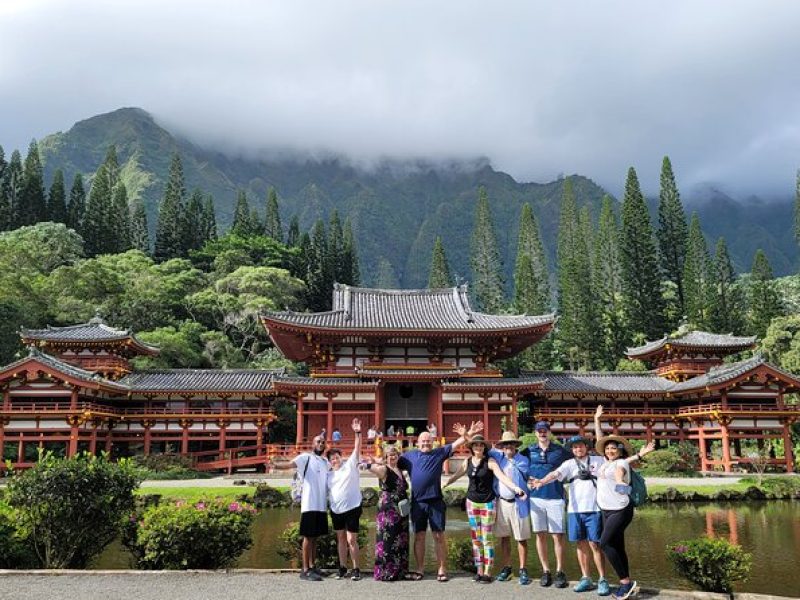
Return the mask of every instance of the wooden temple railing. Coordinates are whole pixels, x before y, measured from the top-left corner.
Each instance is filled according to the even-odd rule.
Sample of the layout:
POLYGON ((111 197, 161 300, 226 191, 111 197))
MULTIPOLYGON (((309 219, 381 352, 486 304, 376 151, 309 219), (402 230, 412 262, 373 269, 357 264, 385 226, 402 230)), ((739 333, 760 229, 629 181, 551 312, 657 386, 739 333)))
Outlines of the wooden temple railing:
POLYGON ((170 407, 119 408, 93 403, 81 402, 73 405, 69 402, 36 401, 32 402, 19 402, 15 401, 4 407, 0 407, 0 415, 43 414, 65 415, 74 414, 87 414, 91 416, 104 416, 124 419, 129 418, 139 419, 144 418, 192 417, 211 418, 274 418, 274 412, 268 408, 240 408, 170 407))
MULTIPOLYGON (((652 417, 657 418, 670 417, 675 414, 675 408, 605 408, 603 414, 603 419, 634 417, 641 418, 652 417)), ((586 419, 592 420, 595 413, 595 409, 557 408, 534 406, 533 412, 536 418, 544 417, 586 419)))
POLYGON ((730 416, 738 414, 744 415, 761 414, 769 414, 777 416, 786 415, 800 415, 800 405, 787 405, 784 407, 774 405, 760 404, 727 404, 727 406, 720 403, 683 407, 679 408, 676 412, 676 416, 685 417, 718 413, 730 416))

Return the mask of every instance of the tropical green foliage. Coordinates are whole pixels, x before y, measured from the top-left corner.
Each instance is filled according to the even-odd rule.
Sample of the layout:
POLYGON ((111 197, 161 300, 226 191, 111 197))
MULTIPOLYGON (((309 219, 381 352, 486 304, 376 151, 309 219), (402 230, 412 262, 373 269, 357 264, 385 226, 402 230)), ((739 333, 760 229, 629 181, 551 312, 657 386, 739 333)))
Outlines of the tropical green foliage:
MULTIPOLYGON (((678 315, 684 314, 684 297, 683 274, 688 236, 688 228, 684 211, 669 158, 665 156, 662 163, 658 215, 659 223, 657 233, 660 265, 665 279, 675 285, 677 292, 678 315)), ((669 323, 671 329, 675 327, 677 322, 669 323)))
MULTIPOLYGON (((325 535, 316 538, 316 565, 321 568, 335 568, 339 566, 337 539, 329 516, 328 518, 329 532, 325 535)), ((299 522, 291 522, 279 536, 277 554, 287 560, 293 560, 299 563, 302 558, 302 538, 299 533, 299 522)), ((367 527, 365 523, 360 522, 357 537, 360 548, 364 548, 366 544, 367 527)))
POLYGON ((746 580, 749 575, 752 557, 739 546, 724 539, 697 538, 678 542, 667 547, 667 556, 677 573, 690 581, 704 591, 726 593, 730 594, 733 590, 733 582, 746 580))
POLYGON ((800 374, 800 314, 794 314, 773 319, 762 342, 761 346, 767 358, 772 362, 793 373, 800 374))
POLYGON ((123 543, 132 552, 138 568, 154 570, 219 569, 230 567, 242 552, 252 544, 251 528, 256 510, 248 505, 234 501, 201 501, 194 504, 183 503, 165 504, 148 508, 141 514, 131 514, 123 531, 123 543))
POLYGON ((478 199, 475 211, 475 217, 470 249, 470 257, 473 279, 473 293, 481 311, 492 314, 501 312, 505 305, 504 290, 503 270, 487 192, 485 188, 481 187, 478 192, 478 199))
POLYGON ((5 569, 31 568, 37 566, 37 561, 30 538, 30 531, 21 528, 19 511, 11 506, 4 500, 0 500, 0 568, 5 569))
POLYGON ((433 289, 447 288, 452 285, 452 277, 441 237, 437 237, 433 248, 431 260, 430 272, 428 280, 428 288, 433 289))
POLYGON ((132 511, 134 504, 133 492, 139 486, 138 475, 132 463, 124 459, 113 463, 103 456, 79 455, 70 459, 58 459, 46 452, 33 467, 10 481, 6 495, 9 504, 19 511, 19 522, 22 529, 28 532, 39 562, 44 568, 83 568, 119 534, 123 518, 132 511))

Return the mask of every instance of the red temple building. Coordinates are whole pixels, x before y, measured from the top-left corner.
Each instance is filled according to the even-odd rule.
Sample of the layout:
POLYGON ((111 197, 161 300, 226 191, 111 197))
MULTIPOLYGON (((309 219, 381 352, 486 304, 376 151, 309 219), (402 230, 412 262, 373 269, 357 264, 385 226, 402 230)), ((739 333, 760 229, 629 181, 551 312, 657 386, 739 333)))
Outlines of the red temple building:
POLYGON ((590 430, 597 403, 605 405, 606 427, 631 438, 696 442, 703 471, 730 471, 752 460, 742 454, 741 440, 780 440, 772 464, 793 472, 790 426, 800 415, 800 406, 786 403, 786 395, 800 392, 800 379, 756 357, 725 363, 726 356, 754 348, 755 338, 692 332, 629 349, 627 355, 649 363, 652 372, 529 372, 505 378, 495 362, 514 356, 552 331, 556 316, 493 315, 472 311, 465 287, 435 290, 379 290, 336 285, 332 311, 316 313, 270 312, 261 317, 268 334, 287 358, 308 364, 308 377, 291 376, 280 370, 132 370, 129 358, 159 352, 129 332, 111 327, 97 319, 75 326, 21 331, 22 340, 29 348, 29 355, 0 369, 3 403, 0 412, 0 454, 21 468, 33 464, 41 447, 69 456, 81 451, 109 451, 116 456, 171 452, 194 457, 199 468, 214 470, 263 465, 276 453, 295 453, 321 431, 341 430, 345 449, 353 441, 349 423, 357 415, 367 427, 419 432, 434 423, 440 437, 452 438, 452 424, 482 419, 489 439, 497 439, 505 428, 514 430, 535 419, 549 419, 558 438, 590 430), (289 399, 297 407, 297 442, 289 447, 270 444, 269 433, 276 399, 289 399))

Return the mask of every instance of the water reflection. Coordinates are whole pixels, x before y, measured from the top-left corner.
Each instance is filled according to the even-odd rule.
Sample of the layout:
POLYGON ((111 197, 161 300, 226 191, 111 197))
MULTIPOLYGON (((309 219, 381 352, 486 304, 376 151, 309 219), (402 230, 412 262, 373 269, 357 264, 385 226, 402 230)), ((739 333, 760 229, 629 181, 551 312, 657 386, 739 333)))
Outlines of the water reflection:
MULTIPOLYGON (((665 555, 666 546, 680 540, 705 535, 724 538, 740 544, 754 556, 751 580, 738 586, 737 591, 761 592, 794 597, 799 595, 800 585, 789 574, 795 572, 800 561, 800 503, 789 501, 753 502, 749 503, 653 505, 638 509, 633 522, 626 534, 633 575, 646 586, 690 589, 690 585, 673 573, 665 555)), ((277 553, 279 537, 288 522, 299 519, 299 511, 285 509, 264 510, 258 517, 255 525, 253 546, 241 557, 238 567, 271 568, 291 567, 277 553)), ((104 569, 129 568, 129 558, 123 547, 117 544, 105 552, 94 568, 104 569)), ((450 537, 468 539, 469 531, 465 513, 452 508, 448 513, 447 531, 450 537)), ((369 566, 373 559, 371 542, 375 539, 374 509, 366 509, 364 517, 369 527, 367 538, 370 544, 363 556, 363 565, 369 566)), ((579 572, 574 550, 571 544, 567 556, 567 574, 573 581, 577 580, 579 572)), ((531 548, 528 565, 532 574, 540 572, 535 551, 531 548)), ((432 537, 428 536, 428 570, 434 570, 432 537)))

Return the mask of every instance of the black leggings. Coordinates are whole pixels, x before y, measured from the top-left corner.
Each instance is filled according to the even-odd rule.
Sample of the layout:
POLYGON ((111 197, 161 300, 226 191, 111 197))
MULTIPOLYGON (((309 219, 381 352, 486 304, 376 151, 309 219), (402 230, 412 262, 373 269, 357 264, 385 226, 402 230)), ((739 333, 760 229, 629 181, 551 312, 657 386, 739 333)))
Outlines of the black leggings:
POLYGON ((627 554, 625 549, 624 532, 632 520, 634 511, 632 503, 629 502, 628 507, 618 510, 602 510, 603 522, 603 529, 600 540, 600 546, 619 578, 624 579, 629 578, 629 564, 627 554))

